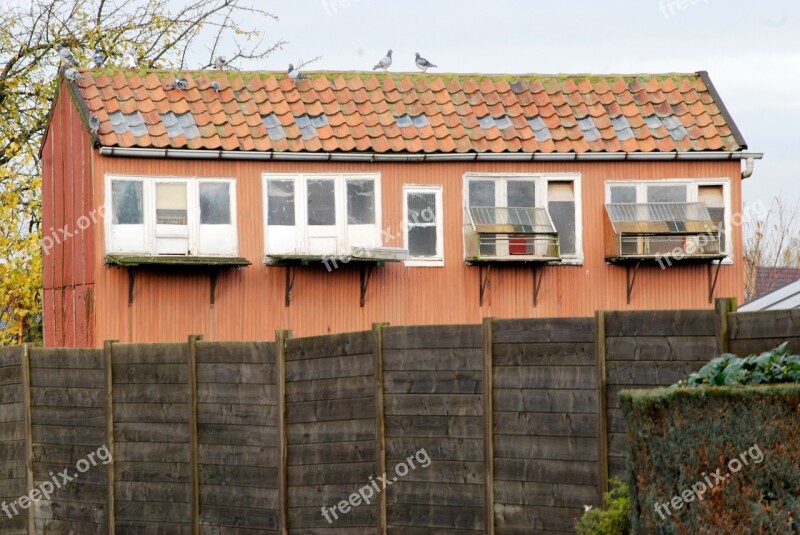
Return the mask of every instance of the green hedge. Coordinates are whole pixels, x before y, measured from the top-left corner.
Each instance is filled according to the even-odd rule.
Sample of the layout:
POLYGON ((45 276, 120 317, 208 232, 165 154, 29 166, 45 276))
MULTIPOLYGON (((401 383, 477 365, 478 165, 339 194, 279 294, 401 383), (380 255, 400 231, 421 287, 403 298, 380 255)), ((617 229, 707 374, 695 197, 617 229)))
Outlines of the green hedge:
POLYGON ((620 397, 626 424, 629 453, 628 474, 631 497, 632 528, 634 534, 737 533, 800 533, 800 385, 771 385, 767 386, 679 388, 621 392, 620 397))

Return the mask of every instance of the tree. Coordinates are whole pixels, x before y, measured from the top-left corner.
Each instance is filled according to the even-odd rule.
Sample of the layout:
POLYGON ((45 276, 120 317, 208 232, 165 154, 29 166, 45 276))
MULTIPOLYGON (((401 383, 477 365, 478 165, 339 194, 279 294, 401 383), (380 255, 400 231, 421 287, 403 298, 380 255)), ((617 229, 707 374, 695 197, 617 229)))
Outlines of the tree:
MULTIPOLYGON (((759 270, 765 278, 762 282, 763 287, 769 291, 774 289, 784 268, 800 268, 800 235, 798 235, 798 226, 800 222, 800 200, 792 205, 779 195, 773 199, 769 209, 762 210, 760 214, 755 213, 744 219, 744 240, 745 300, 749 300, 755 297, 759 270)), ((746 208, 745 212, 751 211, 746 208)))
POLYGON ((263 59, 285 42, 267 38, 257 27, 277 18, 263 9, 245 5, 244 0, 143 0, 38 0, 29 4, 8 4, 0 7, 3 23, 0 27, 0 252, 0 344, 29 340, 41 318, 42 263, 41 258, 41 176, 37 155, 58 80, 59 57, 55 48, 58 43, 70 48, 82 66, 89 66, 95 48, 99 46, 111 65, 119 65, 123 53, 131 52, 142 67, 184 69, 190 61, 202 68, 213 64, 213 58, 223 52, 229 62, 263 59))

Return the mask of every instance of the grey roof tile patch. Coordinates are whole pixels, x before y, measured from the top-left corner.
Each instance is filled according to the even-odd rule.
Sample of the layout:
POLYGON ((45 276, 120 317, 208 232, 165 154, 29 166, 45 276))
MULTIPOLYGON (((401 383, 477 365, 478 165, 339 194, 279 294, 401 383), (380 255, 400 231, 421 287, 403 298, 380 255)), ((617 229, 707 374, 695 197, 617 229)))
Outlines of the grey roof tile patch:
POLYGON ((485 130, 491 129, 491 128, 496 126, 496 123, 494 119, 490 114, 485 116, 478 119, 481 128, 485 130))
POLYGON ((318 132, 317 134, 316 128, 313 127, 309 121, 308 126, 301 128, 301 133, 303 140, 307 141, 312 139, 318 137, 318 132))
POLYGON ((651 116, 645 117, 645 121, 648 127, 653 130, 660 128, 664 126, 660 118, 656 115, 649 115, 651 116))
POLYGON ((627 119, 624 115, 620 115, 619 117, 611 119, 618 138, 621 141, 626 141, 634 137, 634 134, 627 119))
POLYGON ((315 128, 319 128, 325 126, 329 124, 327 117, 325 114, 314 116, 309 116, 311 120, 312 124, 315 128))
POLYGON ((311 127, 312 125, 310 118, 305 114, 298 115, 300 116, 295 116, 295 120, 297 125, 301 130, 308 127, 311 127))
POLYGON ((414 125, 413 121, 409 115, 405 114, 396 118, 397 126, 400 128, 406 128, 414 125))
POLYGON ((590 116, 585 117, 577 120, 579 126, 583 133, 585 138, 588 142, 592 142, 600 139, 601 135, 598 128, 595 126, 594 122, 590 116))
POLYGON ((421 128, 430 125, 429 121, 426 115, 422 114, 415 116, 411 117, 412 122, 417 128, 421 128))
POLYGON ((549 129, 540 116, 538 115, 534 117, 529 119, 528 123, 535 135, 537 141, 541 142, 544 141, 551 140, 552 136, 549 129))
POLYGON ((124 116, 121 112, 113 112, 109 114, 109 118, 112 126, 116 134, 121 134, 127 132, 129 129, 124 116))
POLYGON ((177 116, 178 123, 182 128, 184 136, 188 140, 199 138, 201 134, 197 126, 192 113, 188 112, 177 116))
POLYGON ((503 116, 495 119, 496 125, 500 130, 504 130, 513 126, 511 119, 508 116, 504 115, 503 116))
POLYGON ((275 113, 271 113, 266 115, 262 116, 262 121, 267 130, 269 138, 274 141, 283 139, 287 136, 275 113))
POLYGON ((146 126, 143 118, 137 110, 135 113, 129 114, 123 114, 125 122, 134 136, 137 137, 141 137, 149 135, 149 132, 146 126))

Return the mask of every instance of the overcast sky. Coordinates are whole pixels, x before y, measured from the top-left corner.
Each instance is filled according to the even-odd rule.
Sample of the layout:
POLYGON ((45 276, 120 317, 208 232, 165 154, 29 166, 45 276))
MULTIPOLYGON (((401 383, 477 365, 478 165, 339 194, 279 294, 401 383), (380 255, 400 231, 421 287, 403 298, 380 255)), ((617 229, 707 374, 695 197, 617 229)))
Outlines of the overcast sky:
POLYGON ((782 191, 784 197, 795 203, 800 197, 797 173, 800 150, 791 146, 791 135, 800 130, 800 2, 785 0, 746 2, 742 0, 632 0, 543 2, 538 0, 290 0, 269 0, 263 3, 281 19, 264 27, 268 39, 284 38, 290 43, 261 64, 240 66, 249 69, 282 70, 288 63, 321 55, 313 70, 368 70, 392 47, 395 61, 391 71, 414 71, 414 52, 418 52, 441 67, 435 72, 518 73, 646 73, 708 71, 752 151, 765 152, 765 159, 757 163, 755 174, 744 183, 745 202, 768 201, 782 191))

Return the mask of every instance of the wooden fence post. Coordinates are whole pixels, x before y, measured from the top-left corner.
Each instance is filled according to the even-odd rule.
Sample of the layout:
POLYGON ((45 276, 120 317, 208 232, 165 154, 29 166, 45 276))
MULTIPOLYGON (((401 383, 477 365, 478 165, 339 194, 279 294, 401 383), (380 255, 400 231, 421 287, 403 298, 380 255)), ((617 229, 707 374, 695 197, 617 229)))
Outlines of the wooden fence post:
POLYGON ((188 339, 188 377, 190 392, 190 468, 191 494, 191 507, 192 535, 199 535, 200 527, 199 459, 198 444, 198 404, 197 381, 197 342, 203 339, 202 335, 190 335, 188 339))
POLYGON ((288 534, 288 444, 286 414, 286 347, 287 339, 291 337, 291 331, 276 331, 276 359, 275 378, 277 389, 277 415, 278 439, 278 469, 279 495, 278 514, 280 534, 284 535, 288 534))
POLYGON ((118 340, 109 340, 104 342, 103 352, 104 356, 105 378, 105 416, 106 420, 105 427, 105 444, 108 451, 110 460, 106 466, 107 474, 107 500, 106 507, 108 534, 112 535, 116 532, 115 525, 115 467, 114 428, 113 383, 113 346, 118 340))
MULTIPOLYGON (((24 343, 21 347, 22 351, 21 358, 21 381, 24 425, 24 430, 26 477, 26 488, 29 493, 34 487, 33 462, 33 448, 32 425, 31 402, 30 347, 24 343)), ((31 535, 35 534, 35 504, 31 503, 28 509, 28 533, 31 535)))
POLYGON ((609 491, 608 470, 608 428, 606 370, 606 320, 604 311, 596 311, 596 380, 597 414, 598 464, 598 491, 600 503, 603 504, 603 494, 609 491))
MULTIPOLYGON (((386 471, 385 421, 384 400, 384 384, 383 361, 383 327, 389 323, 374 323, 372 331, 372 339, 374 363, 374 383, 376 430, 376 473, 383 475, 386 471)), ((387 511, 386 492, 378 494, 378 533, 382 535, 387 534, 387 511)))
POLYGON ((482 334, 484 381, 484 448, 485 470, 485 535, 494 535, 495 522, 494 513, 494 436, 493 413, 493 318, 484 318, 482 323, 482 334))
POLYGON ((728 314, 736 311, 737 307, 736 298, 718 298, 715 302, 715 310, 716 316, 715 321, 717 353, 718 355, 729 352, 729 339, 728 314))

